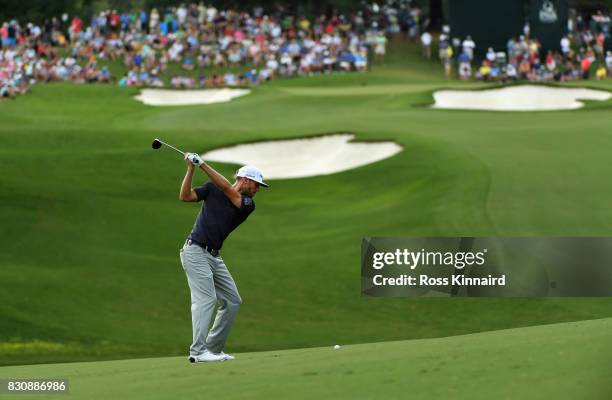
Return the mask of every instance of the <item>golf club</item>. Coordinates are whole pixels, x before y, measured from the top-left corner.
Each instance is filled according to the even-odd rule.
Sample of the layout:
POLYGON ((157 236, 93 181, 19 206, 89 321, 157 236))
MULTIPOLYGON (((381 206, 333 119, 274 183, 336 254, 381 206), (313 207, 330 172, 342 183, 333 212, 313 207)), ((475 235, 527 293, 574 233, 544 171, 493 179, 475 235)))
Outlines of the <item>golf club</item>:
POLYGON ((157 138, 155 138, 152 143, 152 147, 153 149, 157 149, 161 148, 162 144, 178 152, 184 156, 185 156, 185 152, 182 151, 162 141, 157 138))

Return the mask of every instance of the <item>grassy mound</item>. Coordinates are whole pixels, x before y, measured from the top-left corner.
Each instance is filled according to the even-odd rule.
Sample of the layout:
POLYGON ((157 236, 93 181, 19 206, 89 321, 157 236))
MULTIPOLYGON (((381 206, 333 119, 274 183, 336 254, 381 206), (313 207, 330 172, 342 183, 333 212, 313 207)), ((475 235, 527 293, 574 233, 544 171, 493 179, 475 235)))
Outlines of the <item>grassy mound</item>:
POLYGON ((69 380, 71 398, 102 399, 114 398, 153 399, 202 397, 220 399, 263 399, 276 398, 307 399, 318 398, 351 399, 357 398, 414 399, 450 398, 461 399, 601 399, 612 393, 610 354, 612 347, 609 338, 612 327, 612 319, 605 319, 522 328, 443 338, 354 345, 335 350, 330 347, 238 354, 235 361, 213 364, 190 365, 184 357, 11 367, 0 368, 0 375, 11 378, 58 377, 69 380))

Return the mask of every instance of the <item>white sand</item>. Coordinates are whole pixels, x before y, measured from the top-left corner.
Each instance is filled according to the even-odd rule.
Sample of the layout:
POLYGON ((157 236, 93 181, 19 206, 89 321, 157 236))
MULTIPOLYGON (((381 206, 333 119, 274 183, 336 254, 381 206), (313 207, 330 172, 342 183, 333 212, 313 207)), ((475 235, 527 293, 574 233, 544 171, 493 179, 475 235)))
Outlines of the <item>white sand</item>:
POLYGON ((207 104, 227 102, 237 97, 243 96, 250 93, 250 90, 244 89, 233 89, 226 88, 222 89, 186 90, 143 89, 139 95, 135 96, 136 99, 148 105, 159 106, 169 106, 188 105, 207 104))
POLYGON ((531 111, 568 110, 580 108, 585 105, 577 100, 596 100, 605 101, 612 97, 611 93, 604 91, 580 88, 566 88, 530 85, 504 87, 499 89, 465 91, 445 90, 434 92, 435 104, 431 107, 443 109, 460 109, 502 111, 531 111))
POLYGON ((262 170, 265 179, 276 179, 299 178, 331 174, 355 168, 388 158, 400 152, 403 148, 394 142, 348 142, 355 137, 351 134, 336 134, 322 137, 260 142, 251 144, 245 144, 214 150, 204 154, 203 158, 208 161, 212 161, 255 166, 262 170))

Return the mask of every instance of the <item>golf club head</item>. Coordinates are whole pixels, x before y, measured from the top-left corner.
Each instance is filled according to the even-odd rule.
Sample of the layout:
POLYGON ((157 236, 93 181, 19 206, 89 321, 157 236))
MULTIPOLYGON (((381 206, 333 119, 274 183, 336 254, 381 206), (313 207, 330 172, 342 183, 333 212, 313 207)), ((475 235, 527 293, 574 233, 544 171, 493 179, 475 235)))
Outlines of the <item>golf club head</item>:
POLYGON ((152 143, 152 147, 153 149, 157 149, 161 148, 162 144, 160 140, 159 142, 159 139, 155 138, 152 143))

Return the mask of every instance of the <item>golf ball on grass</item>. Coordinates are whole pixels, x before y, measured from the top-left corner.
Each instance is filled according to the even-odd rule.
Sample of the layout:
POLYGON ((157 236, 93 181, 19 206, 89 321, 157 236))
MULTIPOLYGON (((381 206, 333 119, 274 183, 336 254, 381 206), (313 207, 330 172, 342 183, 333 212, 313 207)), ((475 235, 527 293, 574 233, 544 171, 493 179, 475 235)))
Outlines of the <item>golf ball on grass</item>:
POLYGON ((340 345, 335 345, 334 348, 334 350, 338 350, 342 348, 341 347, 340 345))

